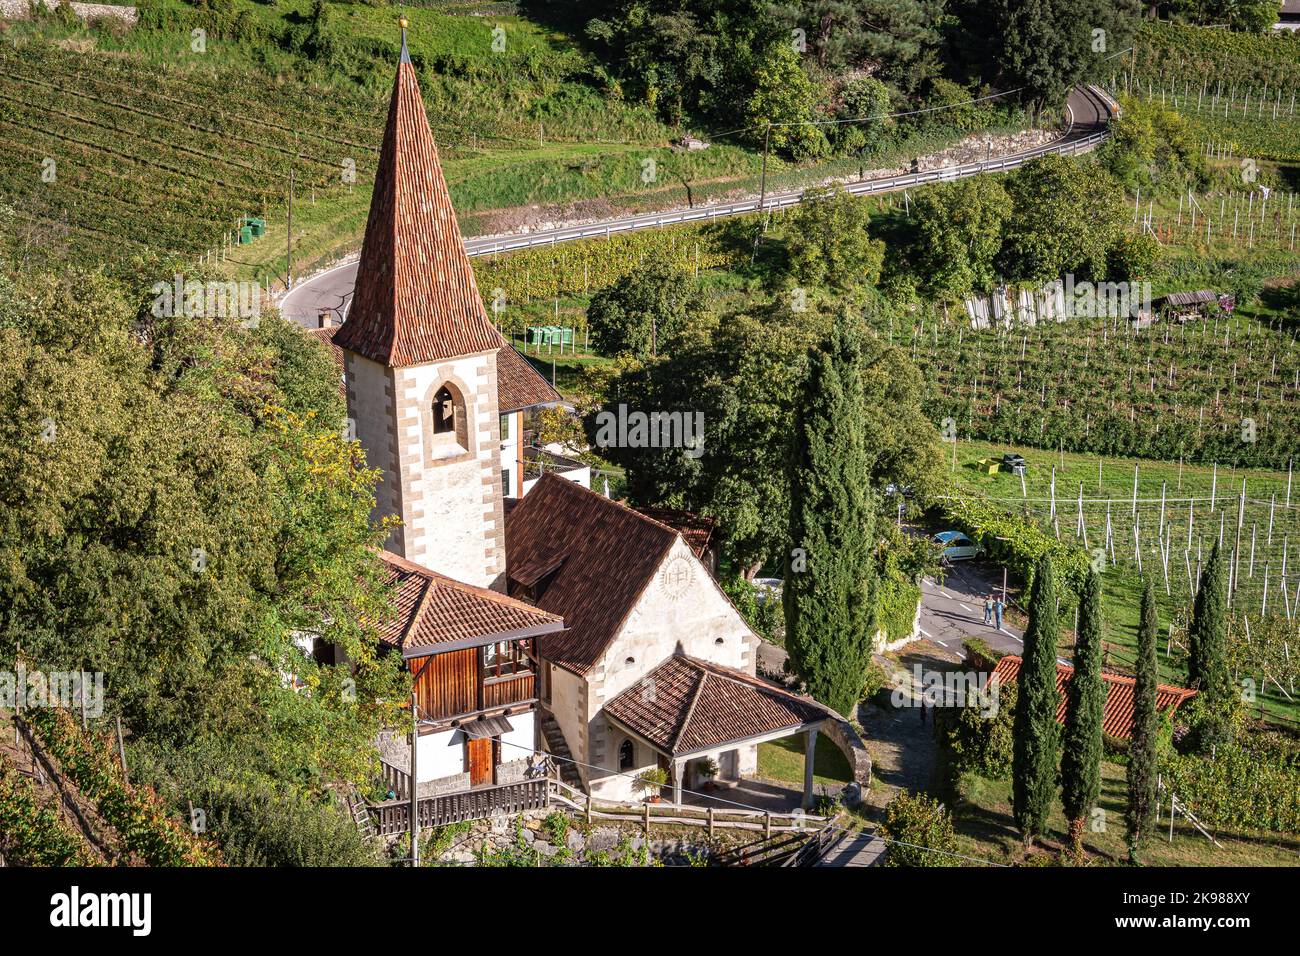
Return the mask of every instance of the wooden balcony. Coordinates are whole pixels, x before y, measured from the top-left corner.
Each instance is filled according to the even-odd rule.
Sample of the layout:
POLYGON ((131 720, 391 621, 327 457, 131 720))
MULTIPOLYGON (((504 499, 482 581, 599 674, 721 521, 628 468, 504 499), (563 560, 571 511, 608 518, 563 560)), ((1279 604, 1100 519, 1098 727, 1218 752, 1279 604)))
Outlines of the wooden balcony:
POLYGON ((531 672, 521 674, 485 679, 482 685, 482 699, 479 709, 483 710, 536 700, 536 675, 531 672))

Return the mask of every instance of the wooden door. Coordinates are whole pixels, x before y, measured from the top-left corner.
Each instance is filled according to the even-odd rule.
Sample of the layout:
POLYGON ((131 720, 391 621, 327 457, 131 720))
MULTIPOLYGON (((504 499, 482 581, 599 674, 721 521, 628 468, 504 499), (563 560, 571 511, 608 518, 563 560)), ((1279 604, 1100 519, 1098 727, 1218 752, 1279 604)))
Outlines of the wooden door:
POLYGON ((476 786, 493 783, 493 743, 491 738, 467 740, 466 762, 470 776, 471 786, 476 786))

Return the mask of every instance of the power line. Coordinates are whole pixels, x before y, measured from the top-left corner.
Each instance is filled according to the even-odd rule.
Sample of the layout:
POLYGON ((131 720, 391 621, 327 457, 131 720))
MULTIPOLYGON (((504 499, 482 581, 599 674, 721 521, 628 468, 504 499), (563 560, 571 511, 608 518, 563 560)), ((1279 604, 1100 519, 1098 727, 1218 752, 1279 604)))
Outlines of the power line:
MULTIPOLYGON (((972 857, 944 850, 907 843, 881 836, 877 830, 870 832, 874 839, 879 839, 888 844, 895 844, 929 852, 937 853, 977 863, 993 866, 1007 866, 991 860, 972 857)), ((546 751, 548 759, 567 762, 576 766, 599 771, 606 775, 624 777, 636 782, 637 776, 621 771, 613 771, 606 768, 579 761, 571 757, 565 758, 546 751)), ((769 810, 736 801, 727 800, 715 795, 680 787, 681 792, 730 805, 739 808, 769 814, 769 810)), ((532 754, 539 753, 534 748, 500 739, 502 745, 514 747, 532 754)), ((418 784, 414 782, 411 785, 418 788, 418 784)))

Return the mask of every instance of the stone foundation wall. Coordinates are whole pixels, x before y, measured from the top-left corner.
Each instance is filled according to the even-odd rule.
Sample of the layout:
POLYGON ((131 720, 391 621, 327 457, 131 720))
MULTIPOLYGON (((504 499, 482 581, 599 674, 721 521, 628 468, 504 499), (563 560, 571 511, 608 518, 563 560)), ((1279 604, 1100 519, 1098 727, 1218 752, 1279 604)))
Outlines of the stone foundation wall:
MULTIPOLYGON (((129 25, 136 25, 139 17, 137 9, 132 6, 119 6, 100 4, 71 2, 66 4, 80 18, 87 21, 109 19, 115 19, 129 25)), ((0 17, 11 19, 27 19, 30 15, 30 2, 37 2, 33 0, 0 0, 0 17)), ((60 5, 59 0, 40 0, 48 10, 54 10, 60 5)))

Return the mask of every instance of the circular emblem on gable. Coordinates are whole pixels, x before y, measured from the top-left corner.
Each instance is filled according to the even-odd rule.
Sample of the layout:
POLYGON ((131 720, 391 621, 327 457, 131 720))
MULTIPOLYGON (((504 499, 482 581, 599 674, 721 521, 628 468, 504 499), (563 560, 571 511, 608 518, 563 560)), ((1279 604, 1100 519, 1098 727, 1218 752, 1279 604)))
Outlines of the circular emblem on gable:
POLYGON ((667 562, 660 572, 660 586, 669 598, 676 599, 682 596, 687 590, 692 582, 694 575, 694 569, 692 563, 686 557, 679 555, 667 562))

